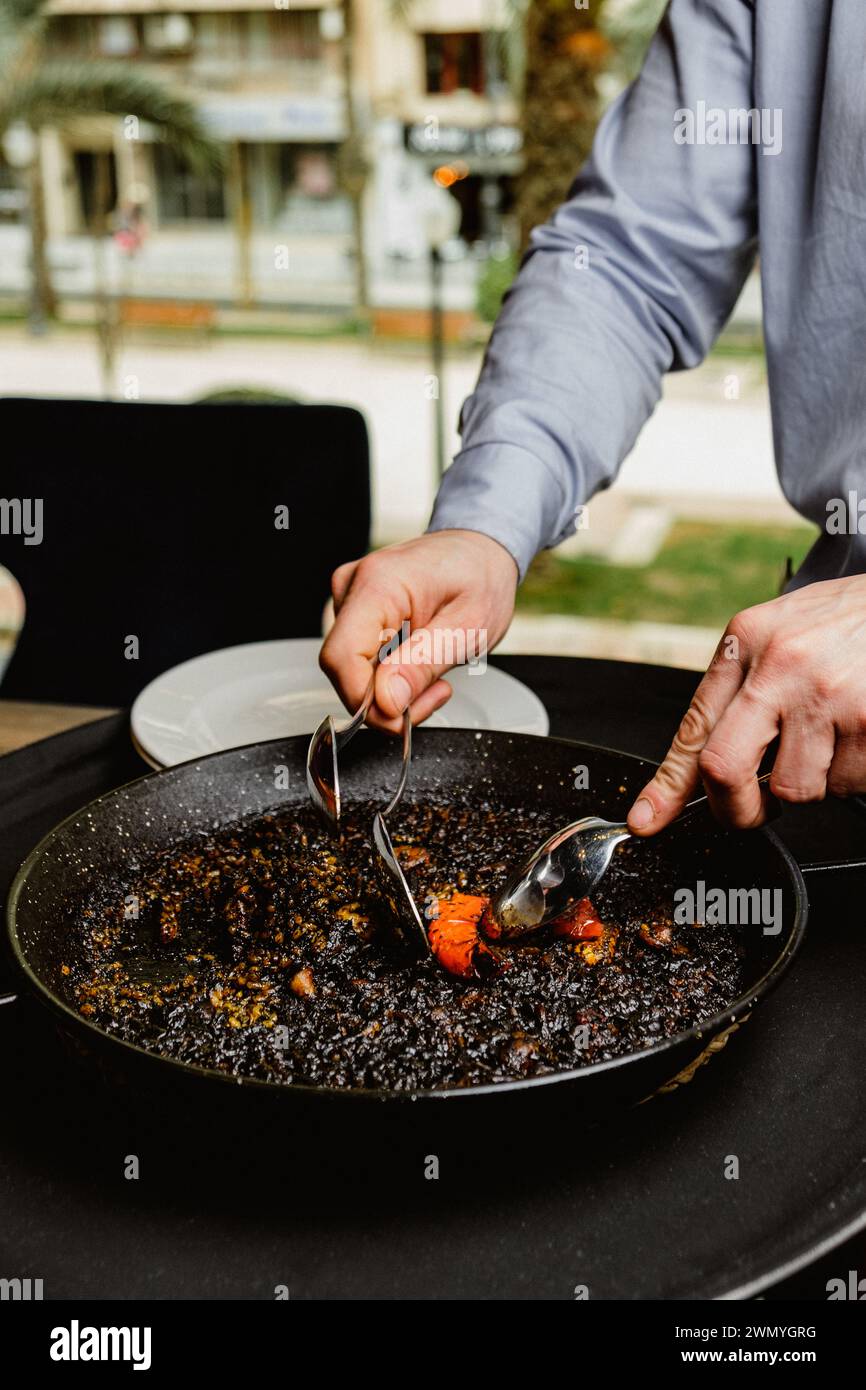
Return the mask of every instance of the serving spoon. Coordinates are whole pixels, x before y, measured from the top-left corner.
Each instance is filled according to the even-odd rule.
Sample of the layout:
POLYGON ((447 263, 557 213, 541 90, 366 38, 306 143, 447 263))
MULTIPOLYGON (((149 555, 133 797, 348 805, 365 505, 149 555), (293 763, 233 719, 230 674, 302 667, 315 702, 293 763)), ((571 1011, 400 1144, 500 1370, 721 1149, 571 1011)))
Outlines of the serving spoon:
MULTIPOLYGON (((372 825, 376 876, 383 899, 400 933, 417 942, 419 937, 424 950, 429 953, 430 947, 422 916, 396 855, 385 818, 396 809, 407 784, 412 748, 412 725, 410 711, 406 709, 402 721, 402 759, 398 787, 384 810, 375 812, 372 825)), ((342 811, 342 798, 337 755, 352 739, 364 723, 373 698, 376 667, 386 654, 395 649, 392 643, 379 650, 361 705, 349 721, 341 727, 331 714, 324 719, 313 734, 307 753, 306 770, 307 784, 312 803, 332 833, 339 836, 342 811)))
MULTIPOLYGON (((616 848, 627 839, 636 838, 624 822, 612 822, 596 816, 587 816, 558 830, 536 850, 523 866, 491 900, 488 915, 502 940, 521 937, 539 929, 591 894, 606 873, 616 848)), ((668 828, 682 823, 696 811, 706 806, 709 798, 705 795, 690 802, 668 828)), ((757 779, 759 784, 767 784, 772 773, 765 773, 757 779)))
MULTIPOLYGON (((311 801, 331 831, 338 834, 342 812, 342 799, 337 754, 346 747, 365 722, 374 696, 376 671, 379 664, 400 647, 404 634, 405 623, 397 633, 380 647, 372 659, 372 670, 361 703, 348 722, 339 725, 333 715, 326 716, 313 733, 308 748, 306 762, 306 779, 311 801)), ((407 741, 406 724, 409 713, 405 711, 403 725, 403 764, 398 792, 387 810, 393 810, 404 790, 411 754, 411 722, 407 741)))
POLYGON ((421 913, 394 849, 385 819, 394 811, 401 798, 407 782, 411 752, 412 725, 408 710, 404 713, 403 732, 403 759, 399 784, 393 797, 384 810, 375 812, 372 827, 372 838, 376 854, 375 863, 377 879, 382 896, 401 935, 418 944, 419 937, 424 953, 431 954, 431 948, 421 913))
POLYGON ((312 735, 306 758, 306 780, 312 803, 331 831, 338 832, 342 809, 341 790, 337 754, 350 742, 364 722, 373 699, 377 657, 361 704, 348 722, 340 727, 332 714, 325 717, 312 735))

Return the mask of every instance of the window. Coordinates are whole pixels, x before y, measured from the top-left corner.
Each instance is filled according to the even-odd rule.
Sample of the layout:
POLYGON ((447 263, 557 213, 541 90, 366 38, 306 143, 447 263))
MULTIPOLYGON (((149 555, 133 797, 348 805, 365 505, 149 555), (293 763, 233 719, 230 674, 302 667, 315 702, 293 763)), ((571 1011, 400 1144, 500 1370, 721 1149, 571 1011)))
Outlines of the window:
POLYGON ((220 220, 225 218, 226 212, 223 183, 219 178, 192 173, 166 145, 155 144, 153 150, 160 218, 165 222, 192 220, 220 220))
MULTIPOLYGON (((0 148, 0 222, 23 220, 27 207, 27 196, 21 184, 21 175, 7 163, 0 148)), ((2 594, 3 572, 0 568, 0 592, 2 594)))
POLYGON ((99 16, 98 25, 98 42, 100 55, 108 57, 117 58, 129 56, 137 52, 139 45, 138 33, 135 19, 131 16, 119 15, 99 16))
POLYGON ((336 147, 328 145, 281 144, 279 148, 279 160, 280 176, 283 186, 290 194, 318 201, 331 199, 338 195, 335 166, 336 147))
POLYGON ((143 26, 145 48, 150 52, 156 54, 170 54, 179 53, 189 50, 192 45, 193 35, 193 27, 189 16, 183 13, 170 13, 145 14, 143 26))
POLYGON ((346 234, 351 227, 351 212, 347 199, 337 184, 336 167, 337 146, 332 144, 305 144, 285 143, 271 147, 276 153, 275 177, 278 194, 276 225, 290 234, 311 235, 346 234))
POLYGON ((95 18, 90 16, 61 15, 49 17, 46 35, 46 47, 50 56, 56 58, 91 58, 99 56, 98 34, 95 18))
POLYGON ((195 16, 195 45, 197 56, 224 61, 249 62, 255 66, 277 66, 284 61, 318 61, 321 56, 321 45, 316 13, 312 11, 281 11, 267 12, 200 14, 195 16))
POLYGON ((229 13, 197 14, 195 18, 195 48, 198 56, 211 59, 241 61, 243 54, 243 48, 241 22, 242 16, 229 13))
POLYGON ((424 35, 426 82, 426 92, 433 94, 448 94, 463 90, 480 94, 484 91, 481 35, 476 32, 436 33, 424 35))
POLYGON ((107 172, 108 180, 105 190, 106 203, 104 208, 98 210, 97 205, 99 182, 97 167, 97 154, 90 150, 74 150, 73 161, 80 202, 81 229, 85 231, 92 230, 98 213, 107 216, 115 206, 117 201, 117 182, 115 158, 113 152, 106 152, 108 156, 107 172))
POLYGON ((273 55, 295 61, 318 61, 323 56, 318 12, 314 11, 294 11, 279 10, 266 15, 270 50, 273 55))

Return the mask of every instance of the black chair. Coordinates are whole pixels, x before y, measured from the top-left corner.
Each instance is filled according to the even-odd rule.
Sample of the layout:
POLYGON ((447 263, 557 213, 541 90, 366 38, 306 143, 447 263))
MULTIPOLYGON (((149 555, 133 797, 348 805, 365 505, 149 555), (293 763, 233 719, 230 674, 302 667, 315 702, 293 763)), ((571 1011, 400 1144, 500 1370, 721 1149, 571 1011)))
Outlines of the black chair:
POLYGON ((2 697, 100 705, 128 705, 147 682, 179 661, 219 647, 258 640, 318 634, 333 568, 364 553, 369 545, 370 499, 368 440, 363 416, 352 408, 315 405, 187 405, 12 399, 0 401, 0 508, 0 561, 19 580, 27 606, 24 627, 0 688, 2 697), (40 544, 26 544, 15 500, 41 499, 43 533, 40 544), (277 508, 288 508, 288 530, 275 523, 286 515, 277 508))

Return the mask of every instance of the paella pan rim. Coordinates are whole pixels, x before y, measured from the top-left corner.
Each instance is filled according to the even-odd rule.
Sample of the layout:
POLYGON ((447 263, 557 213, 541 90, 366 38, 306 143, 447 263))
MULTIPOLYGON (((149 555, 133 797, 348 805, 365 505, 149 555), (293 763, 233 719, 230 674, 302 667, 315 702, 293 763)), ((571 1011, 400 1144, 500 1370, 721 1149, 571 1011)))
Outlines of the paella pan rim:
MULTIPOLYGON (((688 1042, 708 1044, 718 1033, 743 1020, 784 974, 803 942, 808 916, 808 894, 800 868, 790 852, 768 826, 755 831, 771 843, 789 875, 794 895, 793 918, 779 953, 758 981, 716 1015, 699 1024, 643 1049, 581 1067, 478 1085, 450 1086, 401 1090, 390 1088, 338 1087, 297 1083, 280 1083, 181 1061, 113 1034, 77 1012, 46 985, 28 961, 17 930, 18 903, 34 872, 65 828, 142 783, 178 776, 191 767, 270 747, 283 747, 303 735, 249 744, 211 754, 145 774, 108 791, 65 817, 40 840, 20 866, 10 889, 6 911, 7 933, 14 960, 40 1002, 77 1030, 93 1036, 100 1045, 112 1044, 143 1060, 172 1067, 176 1073, 226 1085, 285 1096, 350 1099, 357 1102, 410 1102, 514 1093, 607 1074, 679 1049, 688 1042)), ((570 750, 587 750, 645 767, 651 766, 644 758, 606 746, 557 737, 501 733, 501 738, 570 750)), ((419 730, 424 740, 477 730, 419 730)), ((485 737, 497 737, 497 731, 485 731, 485 737)))

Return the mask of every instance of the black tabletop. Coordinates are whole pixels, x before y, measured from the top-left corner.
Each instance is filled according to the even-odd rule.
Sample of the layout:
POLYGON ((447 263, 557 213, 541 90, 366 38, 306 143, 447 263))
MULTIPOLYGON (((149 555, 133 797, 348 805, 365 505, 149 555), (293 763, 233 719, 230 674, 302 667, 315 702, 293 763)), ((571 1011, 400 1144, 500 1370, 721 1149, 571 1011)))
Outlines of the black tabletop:
MULTIPOLYGON (((395 1130, 376 1121, 294 1119, 288 1106, 241 1107, 236 1091, 196 1098, 126 1086, 74 1052, 44 1011, 26 998, 0 1010, 4 1067, 0 1087, 0 1253, 6 1276, 43 1278, 46 1297, 273 1298, 276 1285, 287 1285, 292 1297, 573 1297, 575 1285, 587 1284, 591 1297, 826 1296, 825 1281, 866 1265, 866 1241, 852 1234, 866 1213, 866 1028, 866 945, 860 913, 851 910, 864 881, 849 873, 812 877, 809 939, 791 974, 736 1038, 689 1086, 591 1130, 579 1130, 565 1117, 508 1148, 475 1126, 446 1123, 439 1107, 421 1107, 395 1130), (731 1155, 738 1159, 739 1178, 724 1177, 731 1155)), ((691 673, 611 662, 517 657, 497 661, 536 690, 550 712, 551 732, 660 759, 698 678, 691 673)), ((0 896, 26 852, 58 819, 103 791, 145 770, 130 747, 126 719, 118 715, 0 760, 0 896)), ((865 856, 866 823, 836 805, 784 816, 781 832, 801 861, 865 856)))

